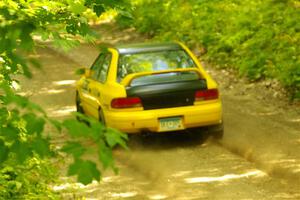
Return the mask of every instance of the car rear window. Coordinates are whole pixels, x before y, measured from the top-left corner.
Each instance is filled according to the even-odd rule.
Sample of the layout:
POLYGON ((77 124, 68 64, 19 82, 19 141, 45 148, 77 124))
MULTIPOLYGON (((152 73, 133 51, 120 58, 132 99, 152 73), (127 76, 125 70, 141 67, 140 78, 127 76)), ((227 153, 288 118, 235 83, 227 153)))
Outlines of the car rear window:
POLYGON ((119 58, 118 68, 118 72, 117 77, 119 82, 126 76, 129 74, 141 72, 152 72, 164 70, 180 69, 185 68, 192 68, 196 66, 193 61, 185 51, 181 50, 169 50, 167 51, 147 52, 131 54, 121 54, 119 58))

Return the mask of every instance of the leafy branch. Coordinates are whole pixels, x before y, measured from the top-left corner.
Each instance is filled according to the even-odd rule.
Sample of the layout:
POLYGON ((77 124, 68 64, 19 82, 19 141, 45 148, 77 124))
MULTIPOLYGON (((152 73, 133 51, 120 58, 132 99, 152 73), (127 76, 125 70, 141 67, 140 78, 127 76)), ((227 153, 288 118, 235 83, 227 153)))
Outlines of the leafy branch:
MULTIPOLYGON (((70 165, 68 175, 78 175, 78 180, 85 184, 90 183, 93 179, 100 180, 101 170, 94 161, 84 159, 84 154, 93 149, 97 151, 99 155, 99 161, 103 164, 103 169, 110 168, 116 170, 113 160, 112 148, 118 145, 126 148, 126 144, 127 136, 119 131, 104 127, 101 123, 81 115, 76 115, 79 118, 86 121, 89 125, 78 121, 74 118, 60 122, 49 118, 44 110, 39 106, 31 102, 25 97, 16 94, 14 88, 14 84, 18 82, 15 75, 21 75, 32 78, 30 66, 40 67, 39 61, 25 56, 30 52, 35 52, 36 40, 49 41, 57 45, 73 44, 71 46, 79 44, 78 40, 96 37, 95 33, 89 28, 87 12, 94 11, 98 17, 108 9, 113 9, 122 10, 126 9, 126 4, 121 1, 78 0, 74 1, 68 0, 29 0, 25 1, 21 0, 2 0, 0 4, 0 125, 0 168, 7 169, 16 169, 16 174, 13 178, 21 177, 23 172, 22 166, 24 170, 29 169, 27 166, 29 160, 33 158, 40 159, 52 158, 56 155, 51 146, 50 137, 46 135, 45 128, 47 124, 54 126, 58 132, 65 130, 69 132, 72 139, 63 146, 63 151, 73 156, 75 162, 70 165), (94 148, 84 145, 84 141, 91 141, 95 146, 94 148)), ((0 196, 5 196, 8 198, 13 198, 23 193, 18 193, 9 187, 9 183, 4 181, 0 186, 0 196)), ((1 171, 0 176, 5 175, 7 171, 1 171)), ((20 187, 25 187, 26 184, 21 183, 20 187)), ((26 178, 21 180, 26 182, 26 178)))

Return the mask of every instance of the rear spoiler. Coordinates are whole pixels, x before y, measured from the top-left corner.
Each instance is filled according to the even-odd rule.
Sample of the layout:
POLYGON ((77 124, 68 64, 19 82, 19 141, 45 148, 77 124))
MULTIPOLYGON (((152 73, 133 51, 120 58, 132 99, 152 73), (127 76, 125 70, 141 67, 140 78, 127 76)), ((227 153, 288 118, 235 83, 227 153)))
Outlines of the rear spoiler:
POLYGON ((188 72, 192 71, 198 73, 200 77, 203 77, 200 70, 196 68, 184 68, 182 69, 164 70, 152 72, 147 72, 133 73, 126 76, 121 82, 122 85, 126 87, 130 85, 132 81, 133 80, 139 77, 141 77, 149 75, 163 74, 167 73, 178 72, 188 72))

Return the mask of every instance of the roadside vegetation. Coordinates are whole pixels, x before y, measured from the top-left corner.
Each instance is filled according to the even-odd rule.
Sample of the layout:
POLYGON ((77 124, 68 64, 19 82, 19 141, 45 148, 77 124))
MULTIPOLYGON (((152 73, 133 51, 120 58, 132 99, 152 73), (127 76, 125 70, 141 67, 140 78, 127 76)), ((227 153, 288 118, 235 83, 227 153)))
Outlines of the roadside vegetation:
POLYGON ((132 16, 123 15, 117 18, 118 23, 122 26, 129 27, 133 26, 138 31, 149 36, 155 40, 179 40, 184 42, 195 49, 195 51, 201 55, 201 59, 219 68, 233 68, 237 70, 240 75, 248 77, 252 81, 267 79, 274 79, 280 82, 289 92, 291 99, 300 98, 300 0, 247 0, 243 1, 229 0, 170 0, 166 1, 152 0, 135 0, 131 1, 132 7, 132 16))
POLYGON ((119 144, 126 149, 127 136, 119 131, 104 127, 101 123, 78 114, 76 116, 87 123, 78 122, 75 117, 61 121, 49 118, 43 109, 32 102, 26 97, 17 94, 17 88, 21 88, 17 77, 24 76, 30 79, 32 76, 31 67, 41 68, 39 61, 32 58, 37 55, 36 46, 42 46, 44 40, 65 49, 80 44, 79 40, 93 41, 96 35, 89 27, 89 21, 90 17, 100 16, 105 11, 111 9, 122 10, 125 6, 119 1, 100 1, 94 0, 84 1, 54 0, 50 1, 46 0, 1 0, 0 5, 0 199, 55 199, 60 197, 52 191, 49 185, 58 180, 53 163, 59 161, 62 152, 67 153, 73 160, 68 169, 68 176, 76 176, 81 183, 87 184, 95 180, 100 180, 102 170, 111 168, 116 172, 112 155, 112 148, 119 144), (69 133, 70 137, 60 148, 51 144, 51 136, 56 135, 62 132, 69 133), (100 166, 93 161, 83 158, 87 152, 97 153, 100 166), (93 145, 84 145, 88 143, 93 145))

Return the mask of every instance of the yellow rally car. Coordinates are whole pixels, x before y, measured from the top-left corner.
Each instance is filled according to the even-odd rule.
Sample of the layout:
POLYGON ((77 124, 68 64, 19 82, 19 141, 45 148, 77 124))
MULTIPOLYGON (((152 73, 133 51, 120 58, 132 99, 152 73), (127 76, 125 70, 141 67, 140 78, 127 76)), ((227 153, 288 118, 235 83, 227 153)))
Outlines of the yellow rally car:
POLYGON ((180 43, 157 43, 155 44, 130 44, 104 48, 93 64, 90 69, 86 69, 84 74, 76 85, 76 103, 77 111, 98 119, 107 126, 115 128, 128 133, 141 133, 145 131, 154 132, 166 132, 198 127, 209 127, 211 132, 218 138, 223 137, 222 106, 216 82, 206 73, 197 59, 187 47, 180 43))

